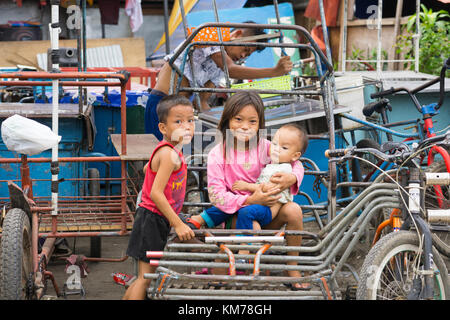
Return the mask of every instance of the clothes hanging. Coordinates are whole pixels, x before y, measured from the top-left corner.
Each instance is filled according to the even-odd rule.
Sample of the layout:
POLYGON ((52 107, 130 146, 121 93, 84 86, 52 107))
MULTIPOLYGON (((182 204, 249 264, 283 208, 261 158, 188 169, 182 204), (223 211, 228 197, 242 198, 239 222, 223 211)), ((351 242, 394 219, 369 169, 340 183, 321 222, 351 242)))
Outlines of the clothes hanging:
MULTIPOLYGON (((337 17, 339 8, 340 0, 323 0, 323 3, 326 21, 326 26, 337 26, 337 17)), ((304 14, 305 17, 312 18, 321 21, 320 11, 319 0, 310 0, 304 14)))
POLYGON ((130 26, 133 33, 137 31, 143 23, 143 16, 141 4, 141 0, 126 0, 125 9, 126 14, 130 17, 130 26))
POLYGON ((119 18, 120 0, 98 0, 98 2, 101 18, 101 24, 117 25, 118 23, 119 18))

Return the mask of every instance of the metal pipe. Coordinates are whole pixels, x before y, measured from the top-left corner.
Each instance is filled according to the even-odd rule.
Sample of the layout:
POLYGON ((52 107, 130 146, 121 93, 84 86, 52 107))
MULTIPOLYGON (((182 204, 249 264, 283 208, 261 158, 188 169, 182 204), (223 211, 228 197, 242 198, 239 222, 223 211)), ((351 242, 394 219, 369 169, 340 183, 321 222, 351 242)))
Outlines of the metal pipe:
POLYGON ((252 296, 259 297, 271 296, 276 297, 294 297, 317 296, 322 296, 321 291, 290 291, 282 290, 278 291, 272 290, 243 290, 245 289, 235 290, 232 289, 228 290, 221 290, 199 289, 182 289, 168 288, 165 292, 166 295, 188 295, 189 297, 196 296, 221 296, 228 297, 224 299, 228 299, 241 298, 252 296))
MULTIPOLYGON (((260 265, 261 257, 272 245, 272 243, 266 243, 257 251, 254 258, 254 262, 253 275, 258 276, 260 272, 260 265)), ((284 236, 284 227, 283 230, 276 234, 278 235, 275 236, 282 237, 284 236)))
MULTIPOLYGON (((90 81, 62 81, 58 83, 62 87, 78 87, 85 86, 94 87, 105 86, 110 87, 119 86, 122 84, 119 82, 110 82, 90 81)), ((0 86, 49 86, 53 83, 49 81, 26 81, 21 80, 17 81, 0 81, 0 86)))
POLYGON ((383 2, 382 0, 378 0, 377 17, 377 60, 376 67, 377 71, 378 79, 381 79, 380 73, 382 72, 381 63, 381 49, 382 25, 382 12, 383 8, 382 4, 383 2))
MULTIPOLYGON (((222 57, 223 70, 225 75, 226 85, 228 87, 230 87, 230 83, 228 67, 226 57, 226 53, 223 46, 220 46, 221 53, 222 57)), ((217 7, 216 0, 213 0, 212 3, 216 22, 220 22, 217 7)), ((223 42, 222 36, 221 29, 219 26, 217 31, 219 42, 223 42)))
POLYGON ((121 231, 99 231, 93 232, 84 231, 80 231, 78 232, 67 232, 45 233, 39 233, 39 237, 44 238, 58 238, 79 237, 89 237, 102 236, 102 237, 109 236, 107 237, 116 236, 121 236, 130 234, 130 232, 129 231, 125 232, 121 231))
MULTIPOLYGON (((250 28, 273 29, 279 29, 294 30, 299 32, 303 34, 311 44, 314 49, 320 58, 326 65, 328 70, 331 72, 333 71, 333 67, 327 59, 314 40, 308 31, 304 27, 296 25, 289 25, 267 24, 257 24, 235 23, 206 23, 202 24, 191 33, 191 34, 179 48, 175 52, 170 61, 171 65, 191 42, 193 39, 201 29, 210 27, 235 28, 250 28)), ((278 47, 283 46, 288 46, 288 44, 274 44, 278 47)), ((265 45, 265 43, 258 43, 258 45, 265 45)), ((238 43, 232 43, 232 45, 236 45, 238 43)), ((214 44, 217 45, 217 42, 214 44)))
MULTIPOLYGON (((58 158, 59 163, 60 162, 90 162, 111 161, 121 161, 121 157, 119 156, 108 156, 106 157, 64 157, 58 158)), ((30 163, 37 163, 52 162, 51 158, 29 158, 26 160, 30 163)), ((21 159, 15 158, 1 158, 0 163, 17 163, 21 162, 21 159)))
MULTIPOLYGON (((184 34, 185 34, 185 38, 188 38, 187 28, 187 24, 185 16, 184 4, 184 0, 179 0, 179 4, 181 16, 182 18, 184 34)), ((197 86, 196 78, 192 56, 192 50, 188 49, 189 60, 191 71, 192 82, 194 83, 194 86, 197 86)), ((198 94, 195 94, 195 98, 197 102, 199 110, 201 110, 201 103, 200 98, 198 94)), ((179 80, 181 83, 182 77, 182 76, 180 76, 179 80)), ((174 63, 170 63, 171 65, 174 63)))
MULTIPOLYGON (((15 78, 22 79, 43 79, 41 78, 50 79, 69 79, 73 78, 78 79, 117 79, 121 81, 126 81, 127 80, 125 75, 121 73, 105 73, 83 72, 68 72, 58 73, 42 72, 23 71, 19 72, 6 72, 0 73, 0 78, 15 79, 15 78)), ((42 85, 38 82, 36 82, 37 85, 42 85)))
MULTIPOLYGON (((59 58, 53 61, 54 53, 59 50, 59 34, 60 30, 59 25, 59 5, 55 3, 51 3, 51 14, 50 37, 52 56, 52 71, 59 70, 59 58)), ((52 210, 52 215, 56 215, 58 208, 58 179, 59 167, 58 160, 59 142, 54 146, 52 148, 52 171, 51 169, 52 183, 51 193, 53 212, 52 210)), ((58 118, 59 112, 59 78, 53 78, 52 83, 52 131, 57 137, 59 134, 59 122, 58 118)))
POLYGON ((164 19, 165 37, 165 46, 166 54, 169 54, 170 52, 170 42, 169 37, 170 39, 168 23, 169 18, 168 9, 168 0, 164 0, 164 19))

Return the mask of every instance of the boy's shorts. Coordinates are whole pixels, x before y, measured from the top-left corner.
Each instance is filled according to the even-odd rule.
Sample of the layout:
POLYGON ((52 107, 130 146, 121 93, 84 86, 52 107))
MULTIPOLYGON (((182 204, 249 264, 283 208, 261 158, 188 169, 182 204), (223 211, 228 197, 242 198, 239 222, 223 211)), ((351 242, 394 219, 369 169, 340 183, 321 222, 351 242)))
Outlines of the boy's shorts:
POLYGON ((170 232, 170 224, 165 218, 142 207, 138 207, 136 211, 135 218, 127 249, 127 255, 134 258, 148 263, 150 259, 146 257, 146 251, 163 251, 166 244, 168 236, 170 232))
MULTIPOLYGON (((236 229, 253 229, 253 221, 257 221, 262 227, 268 224, 272 221, 272 216, 271 211, 269 207, 256 204, 251 205, 240 208, 237 212, 236 229)), ((223 212, 215 207, 210 207, 202 212, 201 216, 204 220, 206 224, 210 229, 228 220, 232 215, 223 212)))

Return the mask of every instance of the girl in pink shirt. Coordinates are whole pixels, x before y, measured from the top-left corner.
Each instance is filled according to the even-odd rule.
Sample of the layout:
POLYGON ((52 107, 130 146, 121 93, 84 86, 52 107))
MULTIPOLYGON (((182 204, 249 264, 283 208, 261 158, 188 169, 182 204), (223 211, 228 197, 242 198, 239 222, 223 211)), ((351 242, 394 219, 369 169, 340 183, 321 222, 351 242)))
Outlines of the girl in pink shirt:
MULTIPOLYGON (((205 223, 210 227, 218 225, 237 213, 236 228, 241 229, 252 229, 252 221, 256 221, 265 229, 279 229, 286 224, 286 230, 303 230, 301 206, 294 202, 289 202, 283 205, 276 216, 272 217, 270 207, 276 203, 280 197, 276 195, 283 190, 290 187, 293 194, 297 193, 304 174, 304 169, 300 162, 293 163, 293 174, 277 173, 270 180, 277 185, 264 192, 260 187, 254 192, 232 190, 233 183, 239 179, 251 183, 255 183, 264 166, 270 162, 269 148, 270 142, 262 137, 265 128, 264 113, 264 105, 258 94, 250 91, 236 93, 227 100, 218 127, 222 135, 222 142, 217 145, 209 152, 207 165, 208 187, 209 196, 214 207, 205 210, 202 214, 185 219, 185 223, 198 228, 205 223)), ((301 242, 301 236, 286 236, 288 246, 299 246, 301 242)), ((301 277, 300 272, 291 269, 288 274, 293 277, 301 277)), ((295 288, 300 289, 301 284, 296 284, 295 288)), ((297 255, 297 252, 290 252, 289 255, 297 255)), ((289 264, 296 264, 296 262, 289 262, 289 264)))

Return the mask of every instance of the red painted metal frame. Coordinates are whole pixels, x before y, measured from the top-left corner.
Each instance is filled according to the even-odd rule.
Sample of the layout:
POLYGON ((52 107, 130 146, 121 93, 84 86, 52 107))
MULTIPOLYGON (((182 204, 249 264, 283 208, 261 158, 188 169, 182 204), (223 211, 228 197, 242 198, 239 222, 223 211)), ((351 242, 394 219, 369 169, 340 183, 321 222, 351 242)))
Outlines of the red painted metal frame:
MULTIPOLYGON (((114 214, 120 218, 120 231, 95 231, 57 232, 57 219, 58 215, 51 216, 52 221, 51 226, 51 232, 43 233, 39 233, 39 213, 51 211, 52 207, 42 207, 36 206, 32 198, 31 179, 29 174, 28 163, 51 162, 51 158, 28 158, 24 156, 20 159, 0 159, 0 163, 22 163, 21 169, 22 173, 22 188, 29 199, 32 217, 32 255, 34 271, 37 272, 40 259, 45 255, 45 262, 49 259, 52 249, 44 250, 39 255, 37 245, 39 237, 46 238, 45 248, 53 247, 54 239, 58 237, 101 236, 118 236, 128 234, 127 227, 127 216, 129 213, 127 209, 127 193, 126 160, 122 160, 120 156, 102 157, 72 157, 58 158, 58 162, 83 162, 106 161, 121 161, 121 186, 120 205, 121 213, 114 214)), ((0 86, 51 86, 53 81, 49 80, 58 80, 59 86, 80 87, 105 86, 119 86, 121 91, 121 155, 127 155, 126 122, 126 88, 129 78, 129 73, 122 72, 114 73, 98 73, 76 72, 53 73, 45 72, 14 72, 10 73, 0 73, 0 86), (118 81, 106 81, 111 79, 115 79, 118 81), (37 79, 31 82, 30 79, 37 79)), ((125 256, 119 259, 101 258, 88 258, 97 261, 124 261, 127 257, 125 256)), ((46 271, 45 276, 51 278, 52 275, 46 271)))

